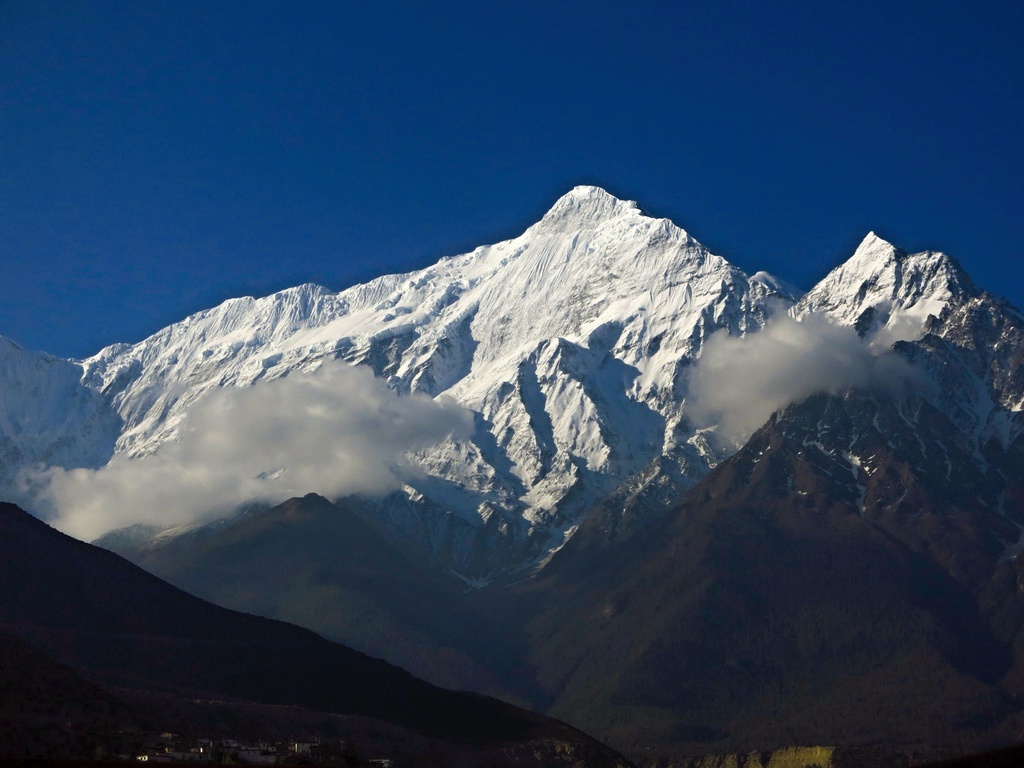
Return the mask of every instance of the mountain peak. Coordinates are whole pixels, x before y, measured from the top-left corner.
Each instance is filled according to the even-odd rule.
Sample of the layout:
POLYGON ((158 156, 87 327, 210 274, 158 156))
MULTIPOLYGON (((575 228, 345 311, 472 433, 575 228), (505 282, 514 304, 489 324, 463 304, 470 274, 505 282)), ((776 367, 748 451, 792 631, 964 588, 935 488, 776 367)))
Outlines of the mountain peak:
POLYGON ((946 254, 929 251, 909 254, 871 231, 862 241, 852 256, 834 269, 805 296, 793 310, 798 316, 812 312, 825 312, 841 323, 853 325, 861 335, 883 339, 887 344, 893 340, 916 338, 922 333, 930 316, 939 316, 946 305, 970 286, 970 280, 956 262, 946 254), (878 335, 883 328, 889 329, 887 333, 878 335))
POLYGON ((570 223, 581 226, 588 222, 599 222, 631 213, 639 213, 639 207, 635 201, 621 200, 600 187, 587 185, 581 185, 575 187, 558 199, 542 219, 541 223, 570 223))
POLYGON ((871 264, 878 267, 907 254, 892 243, 877 235, 874 231, 870 231, 863 239, 852 256, 844 266, 856 264, 871 264))

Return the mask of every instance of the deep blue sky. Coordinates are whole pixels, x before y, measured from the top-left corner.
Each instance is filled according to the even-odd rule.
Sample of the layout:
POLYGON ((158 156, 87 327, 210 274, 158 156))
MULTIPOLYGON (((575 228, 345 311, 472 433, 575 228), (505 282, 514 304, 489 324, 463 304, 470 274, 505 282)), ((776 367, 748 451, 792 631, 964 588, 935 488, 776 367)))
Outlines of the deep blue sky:
POLYGON ((1024 305, 1024 2, 882 2, 478 2, 72 2, 0 1, 0 333, 29 347, 81 358, 115 341, 137 341, 171 322, 232 296, 267 293, 309 280, 338 288, 516 235, 575 183, 596 183, 684 227, 713 250, 747 271, 766 269, 806 289, 844 258, 870 229, 910 250, 935 248, 956 256, 979 283, 1024 305))

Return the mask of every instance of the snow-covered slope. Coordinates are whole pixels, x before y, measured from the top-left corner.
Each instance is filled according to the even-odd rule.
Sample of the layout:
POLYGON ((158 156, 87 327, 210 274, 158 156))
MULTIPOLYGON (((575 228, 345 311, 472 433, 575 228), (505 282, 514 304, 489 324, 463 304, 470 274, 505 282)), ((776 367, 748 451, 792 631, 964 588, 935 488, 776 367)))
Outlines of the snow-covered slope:
POLYGON ((21 468, 34 465, 53 466, 98 467, 104 465, 113 454, 115 442, 121 430, 121 420, 103 395, 82 384, 82 367, 76 363, 22 348, 10 340, 0 337, 0 486, 6 490, 8 499, 23 496, 14 486, 16 475, 21 468))
POLYGON ((645 216, 636 206, 594 187, 577 187, 560 199, 543 218, 518 238, 444 260, 419 272, 384 277, 337 293, 309 284, 259 299, 235 299, 169 327, 139 344, 111 346, 85 362, 84 382, 107 395, 125 423, 116 451, 135 458, 155 451, 174 435, 185 413, 209 389, 225 385, 244 386, 314 367, 327 357, 370 366, 396 390, 450 396, 477 413, 473 439, 444 445, 415 457, 426 474, 409 479, 404 499, 390 499, 380 510, 398 528, 418 540, 432 538, 435 554, 456 570, 482 576, 523 567, 556 549, 595 500, 666 454, 686 477, 698 479, 717 458, 683 418, 689 368, 707 335, 721 327, 734 335, 757 330, 767 319, 771 303, 788 304, 768 278, 750 279, 667 220, 645 216))

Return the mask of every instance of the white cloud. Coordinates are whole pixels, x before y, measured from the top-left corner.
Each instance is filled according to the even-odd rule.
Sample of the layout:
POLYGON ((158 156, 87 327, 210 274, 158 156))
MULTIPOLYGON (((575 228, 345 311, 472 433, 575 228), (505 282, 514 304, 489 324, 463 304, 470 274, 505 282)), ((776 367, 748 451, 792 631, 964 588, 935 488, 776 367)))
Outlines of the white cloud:
POLYGON ((297 374, 247 388, 226 388, 213 391, 187 413, 176 441, 165 443, 154 455, 132 460, 117 457, 100 470, 50 468, 31 479, 31 485, 42 485, 44 498, 57 510, 53 525, 80 539, 91 540, 110 530, 136 523, 179 525, 215 517, 251 500, 277 501, 315 491, 329 497, 350 493, 382 493, 399 487, 393 469, 403 464, 404 453, 443 441, 447 436, 467 437, 472 428, 472 415, 452 401, 435 401, 424 395, 398 396, 367 369, 333 362, 308 375, 297 374))
POLYGON ((721 333, 709 338, 695 369, 688 401, 688 416, 697 427, 717 426, 716 435, 738 448, 777 410, 817 393, 835 393, 850 387, 882 389, 891 393, 897 393, 920 381, 921 375, 902 358, 893 353, 878 354, 850 328, 834 324, 822 315, 812 314, 798 321, 786 315, 777 316, 758 333, 735 338, 721 333))

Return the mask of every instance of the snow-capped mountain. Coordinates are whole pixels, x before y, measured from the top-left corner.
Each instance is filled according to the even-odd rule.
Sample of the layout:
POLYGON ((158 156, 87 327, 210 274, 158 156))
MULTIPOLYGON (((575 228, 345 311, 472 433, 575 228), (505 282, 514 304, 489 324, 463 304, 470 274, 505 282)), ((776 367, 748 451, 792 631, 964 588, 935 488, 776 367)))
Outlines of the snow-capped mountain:
MULTIPOLYGON (((557 549, 596 500, 659 459, 667 457, 684 483, 696 481, 720 457, 684 419, 688 367, 699 355, 704 338, 719 328, 738 335, 761 328, 774 306, 792 303, 766 274, 751 278, 711 253, 670 221, 645 216, 634 203, 620 200, 595 187, 577 187, 561 198, 539 222, 514 239, 441 261, 423 271, 384 277, 337 293, 306 284, 260 299, 240 298, 192 316, 135 345, 114 345, 81 363, 83 389, 102 396, 123 423, 113 454, 138 458, 156 451, 175 435, 187 411, 214 387, 246 386, 311 369, 332 357, 369 366, 396 391, 450 396, 476 413, 476 432, 468 441, 450 442, 414 457, 424 474, 407 479, 406 492, 381 507, 407 536, 432 541, 436 556, 457 571, 476 577, 524 567, 557 549)), ((98 464, 96 450, 64 458, 65 466, 98 464)))
MULTIPOLYGON (((474 414, 473 434, 417 453, 399 494, 362 501, 367 517, 389 536, 422 549, 438 564, 470 580, 486 580, 542 563, 563 545, 589 511, 609 497, 642 523, 702 477, 728 453, 686 417, 691 371, 709 336, 717 330, 733 336, 755 333, 775 314, 827 313, 837 324, 852 326, 879 354, 898 342, 924 339, 944 321, 947 334, 974 301, 988 302, 951 258, 936 252, 908 255, 871 233, 852 256, 800 300, 780 281, 764 273, 747 276, 666 219, 657 219, 595 187, 577 187, 557 201, 546 215, 517 238, 448 258, 418 272, 387 276, 338 292, 307 284, 265 297, 234 299, 178 322, 137 344, 111 346, 79 364, 3 347, 6 419, 1 424, 7 486, 25 466, 99 467, 112 458, 122 461, 146 457, 176 438, 188 413, 206 394, 225 386, 246 387, 315 369, 333 358, 368 367, 398 393, 451 397, 474 414)), ((996 380, 1005 363, 969 361, 957 350, 954 363, 921 363, 937 380, 957 379, 936 394, 958 425, 975 430, 978 441, 997 432, 1007 438, 1024 394, 996 380)))

